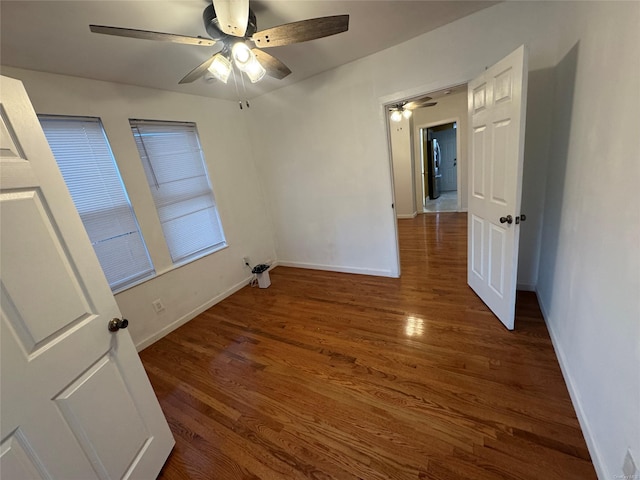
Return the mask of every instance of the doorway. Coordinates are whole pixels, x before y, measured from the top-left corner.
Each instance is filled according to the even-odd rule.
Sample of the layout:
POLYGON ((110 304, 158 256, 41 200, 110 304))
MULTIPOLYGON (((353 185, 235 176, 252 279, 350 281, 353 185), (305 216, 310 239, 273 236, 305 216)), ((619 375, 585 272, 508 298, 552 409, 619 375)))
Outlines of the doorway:
POLYGON ((457 122, 449 122, 419 129, 420 147, 420 159, 422 194, 422 213, 428 213, 458 211, 459 207, 458 195, 457 150, 457 122))
POLYGON ((424 200, 420 129, 451 123, 456 123, 457 183, 455 212, 467 212, 467 174, 466 163, 468 114, 467 109, 467 82, 460 82, 440 89, 426 88, 397 94, 381 99, 381 107, 384 111, 393 198, 392 209, 395 220, 394 224, 398 271, 394 272, 399 276, 401 262, 398 244, 398 222, 413 218, 424 213, 424 200), (410 156, 404 161, 394 156, 392 144, 395 131, 404 126, 408 129, 407 141, 410 145, 410 156), (406 202, 408 196, 412 197, 406 202))

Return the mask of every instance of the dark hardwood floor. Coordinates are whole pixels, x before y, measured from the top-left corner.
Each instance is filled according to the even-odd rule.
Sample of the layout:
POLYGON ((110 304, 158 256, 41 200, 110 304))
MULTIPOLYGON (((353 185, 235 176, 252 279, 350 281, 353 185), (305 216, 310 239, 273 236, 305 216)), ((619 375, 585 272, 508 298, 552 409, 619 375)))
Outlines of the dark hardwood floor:
POLYGON ((271 272, 272 285, 267 289, 246 287, 140 353, 177 442, 160 479, 478 479, 582 480, 596 478, 584 440, 534 294, 520 293, 517 300, 516 331, 508 332, 466 285, 466 213, 427 214, 399 222, 402 278, 394 279, 279 267, 271 272))

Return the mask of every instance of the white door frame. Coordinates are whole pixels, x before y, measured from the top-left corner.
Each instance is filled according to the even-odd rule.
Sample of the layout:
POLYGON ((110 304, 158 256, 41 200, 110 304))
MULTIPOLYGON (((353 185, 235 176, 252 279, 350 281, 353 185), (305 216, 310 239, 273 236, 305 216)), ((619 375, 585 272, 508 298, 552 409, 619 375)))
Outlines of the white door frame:
POLYGON ((399 247, 398 231, 396 210, 395 201, 396 203, 395 194, 394 174, 393 165, 393 160, 391 144, 390 120, 388 113, 388 105, 383 104, 382 109, 384 128, 387 142, 387 153, 389 161, 389 170, 391 194, 392 206, 390 210, 393 219, 392 221, 394 229, 394 233, 396 249, 396 271, 391 273, 398 279, 401 275, 401 267, 399 247))
MULTIPOLYGON (((384 96, 378 98, 379 112, 381 112, 383 119, 379 128, 385 131, 379 133, 387 138, 387 156, 389 168, 389 181, 391 192, 392 203, 395 205, 393 162, 391 150, 390 127, 388 111, 388 106, 402 101, 407 98, 413 98, 428 95, 429 93, 469 83, 470 78, 458 78, 453 80, 440 81, 429 84, 420 85, 413 88, 407 89, 384 96)), ((391 208, 391 213, 393 220, 396 251, 396 271, 391 274, 400 278, 401 273, 400 266, 400 258, 397 220, 395 212, 395 208, 391 208), (392 274, 397 272, 397 276, 392 274)))
MULTIPOLYGON (((460 123, 460 117, 454 117, 441 120, 443 121, 430 122, 426 124, 415 125, 415 129, 419 131, 422 129, 426 129, 450 123, 456 123, 459 127, 460 123)), ((457 211, 461 212, 461 197, 460 193, 461 185, 461 168, 456 168, 457 204, 457 211)), ((458 159, 461 146, 460 143, 460 133, 456 130, 456 150, 458 159)), ((417 181, 417 167, 413 167, 412 177, 415 185, 417 181)), ((420 207, 422 205, 425 193, 423 188, 420 207)), ((416 206, 418 208, 418 196, 415 196, 416 206)), ((418 214, 423 213, 424 208, 419 208, 418 214)), ((419 149, 421 152, 422 146, 420 143, 419 149)), ((421 157, 419 161, 423 161, 421 157)), ((414 143, 416 141, 414 137, 414 143)))

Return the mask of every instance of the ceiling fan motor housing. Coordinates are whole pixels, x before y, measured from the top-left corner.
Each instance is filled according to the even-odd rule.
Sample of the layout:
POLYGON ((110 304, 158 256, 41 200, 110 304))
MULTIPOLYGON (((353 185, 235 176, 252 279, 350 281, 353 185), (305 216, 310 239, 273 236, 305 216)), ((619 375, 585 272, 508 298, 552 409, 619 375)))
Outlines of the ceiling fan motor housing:
MULTIPOLYGON (((225 33, 220 29, 217 17, 213 4, 209 4, 205 9, 203 13, 203 19, 205 28, 210 37, 214 40, 221 41, 232 38, 240 38, 238 37, 234 37, 225 33)), ((257 22, 256 17, 251 7, 249 10, 249 15, 246 32, 244 38, 250 38, 257 30, 257 22)))

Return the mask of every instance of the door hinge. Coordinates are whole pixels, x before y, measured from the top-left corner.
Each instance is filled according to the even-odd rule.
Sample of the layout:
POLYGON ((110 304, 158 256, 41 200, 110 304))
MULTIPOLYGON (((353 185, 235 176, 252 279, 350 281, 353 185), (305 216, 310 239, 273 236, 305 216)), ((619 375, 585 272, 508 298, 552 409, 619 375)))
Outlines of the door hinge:
POLYGON ((394 204, 392 202, 392 206, 391 204, 392 210, 394 208, 394 204))

